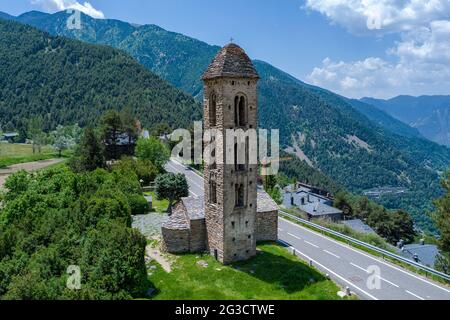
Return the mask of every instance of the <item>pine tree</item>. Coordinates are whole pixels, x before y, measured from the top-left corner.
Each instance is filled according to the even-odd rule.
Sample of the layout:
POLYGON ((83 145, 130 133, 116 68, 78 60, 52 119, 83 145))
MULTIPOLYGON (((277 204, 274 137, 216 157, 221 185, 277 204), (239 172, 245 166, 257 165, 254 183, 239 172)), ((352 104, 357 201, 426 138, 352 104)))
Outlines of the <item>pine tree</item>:
POLYGON ((93 171, 98 168, 103 168, 105 165, 104 152, 103 147, 94 130, 92 127, 87 127, 85 130, 80 143, 76 150, 74 155, 70 162, 70 167, 76 172, 80 172, 93 171))

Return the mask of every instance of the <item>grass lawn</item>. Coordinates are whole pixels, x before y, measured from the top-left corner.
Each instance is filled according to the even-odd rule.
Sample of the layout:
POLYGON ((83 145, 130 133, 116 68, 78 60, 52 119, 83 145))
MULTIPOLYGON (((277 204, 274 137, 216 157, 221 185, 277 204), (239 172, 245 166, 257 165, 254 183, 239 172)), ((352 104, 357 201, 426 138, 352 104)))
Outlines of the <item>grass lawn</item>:
POLYGON ((336 295, 340 288, 330 280, 328 280, 320 273, 289 253, 286 249, 276 244, 262 244, 258 246, 260 251, 257 256, 247 261, 225 266, 214 260, 210 255, 190 254, 178 256, 172 267, 172 273, 167 273, 154 261, 149 264, 157 268, 155 270, 149 269, 149 280, 157 290, 152 299, 165 300, 180 300, 184 299, 193 300, 204 300, 208 299, 229 300, 334 300, 341 299, 336 295), (202 260, 209 264, 206 268, 196 263, 202 260))
POLYGON ((46 146, 42 147, 41 153, 33 154, 32 145, 24 144, 18 144, 0 143, 0 168, 6 167, 15 164, 37 161, 50 159, 58 157, 58 153, 50 146, 46 146))
POLYGON ((155 192, 145 192, 144 194, 147 196, 152 196, 153 200, 153 211, 155 211, 159 213, 166 213, 169 205, 169 201, 165 199, 161 200, 158 200, 156 195, 155 192))

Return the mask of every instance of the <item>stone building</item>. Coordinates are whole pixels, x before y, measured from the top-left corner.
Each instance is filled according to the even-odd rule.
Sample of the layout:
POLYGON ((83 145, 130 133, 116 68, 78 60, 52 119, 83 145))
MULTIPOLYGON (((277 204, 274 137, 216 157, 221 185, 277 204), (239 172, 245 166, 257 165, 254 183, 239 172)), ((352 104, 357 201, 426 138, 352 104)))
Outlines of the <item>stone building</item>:
POLYGON ((209 250, 216 259, 224 263, 248 259, 256 254, 256 243, 255 230, 257 203, 257 164, 248 163, 248 148, 244 145, 247 141, 241 141, 228 142, 226 130, 239 130, 257 129, 257 84, 259 77, 251 61, 243 49, 234 44, 229 44, 220 51, 210 65, 203 76, 204 86, 204 115, 205 129, 215 129, 221 132, 222 141, 216 141, 216 162, 210 166, 205 166, 205 213, 209 250), (245 149, 245 158, 243 162, 236 156, 245 149), (234 163, 230 163, 228 154, 234 151, 234 163), (229 150, 229 145, 234 145, 234 149, 229 150))
MULTIPOLYGON (((164 250, 171 253, 204 252, 208 250, 205 213, 204 208, 204 199, 200 198, 188 197, 181 200, 173 209, 172 215, 165 220, 162 226, 163 246, 164 250)), ((269 195, 262 190, 258 190, 257 197, 257 209, 255 221, 255 237, 256 241, 274 241, 278 240, 278 206, 269 195)))
POLYGON ((257 85, 259 77, 250 59, 242 48, 234 44, 229 44, 220 50, 202 77, 204 84, 204 119, 205 129, 216 130, 222 134, 212 137, 215 147, 211 153, 211 158, 216 159, 204 167, 204 197, 200 200, 189 198, 183 199, 176 207, 172 215, 163 226, 163 236, 165 249, 170 252, 195 252, 204 249, 210 252, 219 262, 228 263, 248 259, 256 254, 256 242, 264 240, 277 240, 278 207, 268 195, 257 191, 257 179, 258 167, 255 161, 251 161, 249 138, 245 136, 249 129, 258 129, 257 114, 258 109, 257 96, 257 85), (229 130, 239 130, 245 134, 243 140, 227 134, 229 130), (203 201, 203 207, 198 203, 203 201), (231 164, 229 159, 234 159, 231 164))

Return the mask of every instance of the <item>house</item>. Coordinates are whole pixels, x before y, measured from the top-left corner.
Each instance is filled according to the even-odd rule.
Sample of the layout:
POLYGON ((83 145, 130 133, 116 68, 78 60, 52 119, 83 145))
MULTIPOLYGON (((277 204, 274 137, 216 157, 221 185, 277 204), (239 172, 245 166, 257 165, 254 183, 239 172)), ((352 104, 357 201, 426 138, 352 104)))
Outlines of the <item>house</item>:
POLYGON ((12 143, 13 142, 15 138, 19 136, 19 134, 15 132, 10 132, 12 133, 6 133, 2 134, 2 140, 6 141, 10 143, 12 143))
POLYGON ((350 220, 346 220, 341 222, 346 225, 352 229, 358 232, 368 234, 376 234, 376 232, 369 226, 365 224, 362 220, 358 219, 354 219, 350 220))
POLYGON ((296 207, 306 215, 309 219, 316 218, 328 218, 335 221, 341 220, 343 211, 332 207, 333 201, 327 192, 307 185, 297 183, 299 184, 289 186, 284 189, 283 196, 283 206, 287 208, 296 207))
POLYGON ((402 247, 400 250, 401 255, 409 259, 430 267, 434 267, 435 265, 436 259, 439 254, 439 250, 436 245, 418 244, 410 244, 402 247))

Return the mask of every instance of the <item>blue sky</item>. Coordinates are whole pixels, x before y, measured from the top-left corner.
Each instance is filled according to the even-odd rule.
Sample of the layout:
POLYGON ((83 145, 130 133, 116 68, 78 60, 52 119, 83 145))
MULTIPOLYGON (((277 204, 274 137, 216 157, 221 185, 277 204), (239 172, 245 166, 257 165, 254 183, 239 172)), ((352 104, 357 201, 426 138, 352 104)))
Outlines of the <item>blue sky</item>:
POLYGON ((156 24, 166 29, 182 33, 213 44, 224 45, 232 37, 245 48, 251 57, 266 61, 306 82, 321 86, 350 97, 374 96, 386 98, 401 94, 450 94, 450 0, 367 0, 363 1, 349 0, 229 0, 225 1, 207 0, 89 0, 78 2, 74 0, 0 0, 0 10, 15 15, 32 10, 52 12, 75 6, 96 17, 121 20, 142 24, 156 24))

